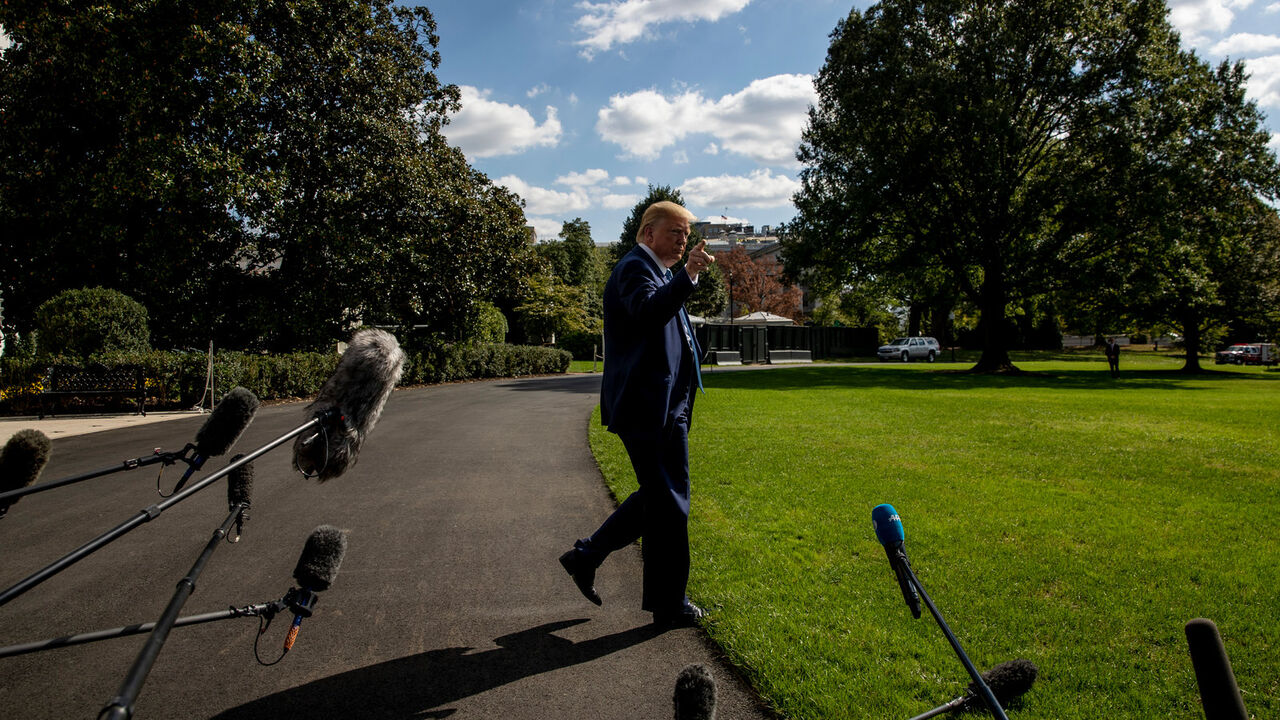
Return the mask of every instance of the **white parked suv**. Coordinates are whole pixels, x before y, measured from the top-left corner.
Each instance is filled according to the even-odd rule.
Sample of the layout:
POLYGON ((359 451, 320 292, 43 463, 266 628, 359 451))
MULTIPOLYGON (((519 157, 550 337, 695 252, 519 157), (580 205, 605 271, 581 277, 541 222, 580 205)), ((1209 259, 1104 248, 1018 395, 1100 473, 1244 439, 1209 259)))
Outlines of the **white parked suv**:
POLYGON ((931 337, 905 337, 895 339, 890 343, 878 348, 877 355, 881 361, 895 360, 899 359, 903 362, 908 362, 914 359, 924 359, 928 362, 934 362, 940 351, 940 346, 936 339, 931 337))

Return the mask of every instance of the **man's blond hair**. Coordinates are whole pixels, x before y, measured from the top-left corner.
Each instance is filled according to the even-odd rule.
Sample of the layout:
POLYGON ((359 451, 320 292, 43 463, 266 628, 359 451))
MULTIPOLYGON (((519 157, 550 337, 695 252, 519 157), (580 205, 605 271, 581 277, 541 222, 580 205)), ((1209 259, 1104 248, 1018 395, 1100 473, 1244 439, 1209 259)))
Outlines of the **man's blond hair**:
POLYGON ((696 216, 679 204, 669 201, 659 201, 648 206, 642 216, 640 225, 637 231, 636 240, 637 244, 643 244, 643 236, 646 228, 664 219, 682 219, 691 223, 696 220, 696 216))

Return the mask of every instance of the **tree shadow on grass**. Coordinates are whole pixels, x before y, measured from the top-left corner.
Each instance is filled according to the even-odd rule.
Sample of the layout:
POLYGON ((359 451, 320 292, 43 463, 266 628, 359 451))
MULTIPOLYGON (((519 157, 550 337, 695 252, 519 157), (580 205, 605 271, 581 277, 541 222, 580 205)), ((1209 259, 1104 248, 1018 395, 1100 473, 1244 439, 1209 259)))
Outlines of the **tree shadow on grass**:
POLYGON ((888 388, 910 390, 946 390, 957 391, 1008 388, 1086 390, 1145 389, 1158 390, 1204 390, 1206 382, 1231 382, 1247 380, 1280 381, 1280 374, 1248 374, 1229 371, 1206 370, 1198 374, 1189 374, 1176 370, 1121 371, 1120 377, 1112 378, 1106 368, 1092 369, 1040 371, 999 374, 978 374, 959 370, 897 365, 887 366, 814 366, 777 368, 764 372, 744 372, 704 373, 703 380, 707 388, 760 390, 888 388))
POLYGON ((369 720, 448 717, 457 710, 441 706, 532 676, 594 660, 657 637, 661 631, 648 625, 575 643, 552 633, 589 621, 577 619, 549 623, 495 639, 496 649, 472 653, 472 648, 456 647, 434 650, 330 676, 256 700, 216 715, 215 720, 278 720, 282 718, 358 718, 369 720))

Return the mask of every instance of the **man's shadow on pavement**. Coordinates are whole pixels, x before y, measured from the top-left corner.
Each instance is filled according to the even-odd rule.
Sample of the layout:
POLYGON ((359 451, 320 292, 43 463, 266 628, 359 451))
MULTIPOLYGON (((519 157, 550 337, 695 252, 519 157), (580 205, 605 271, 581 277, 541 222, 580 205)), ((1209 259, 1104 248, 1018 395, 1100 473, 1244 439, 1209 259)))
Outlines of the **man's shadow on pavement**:
POLYGON ((434 650, 327 677, 241 705, 215 716, 215 720, 276 720, 289 717, 362 719, 445 718, 457 710, 440 706, 534 675, 591 661, 657 637, 662 632, 651 624, 576 643, 551 633, 586 622, 586 618, 549 623, 494 639, 499 648, 468 655, 471 648, 459 647, 434 650))

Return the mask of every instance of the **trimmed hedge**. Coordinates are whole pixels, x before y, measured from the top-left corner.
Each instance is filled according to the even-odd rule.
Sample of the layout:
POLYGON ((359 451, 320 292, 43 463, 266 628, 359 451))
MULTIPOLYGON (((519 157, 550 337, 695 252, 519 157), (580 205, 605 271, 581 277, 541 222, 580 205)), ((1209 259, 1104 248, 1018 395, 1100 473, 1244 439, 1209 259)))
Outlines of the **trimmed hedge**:
POLYGON ((36 321, 41 352, 47 355, 69 355, 78 358, 86 358, 99 353, 118 351, 133 352, 144 352, 149 349, 148 313, 145 307, 132 298, 116 290, 98 287, 64 291, 36 308, 36 321))
MULTIPOLYGON (((456 344, 406 350, 407 359, 400 385, 418 385, 477 379, 566 373, 572 358, 568 352, 543 347, 456 344)), ((327 353, 295 353, 283 355, 265 355, 220 351, 213 356, 217 392, 220 396, 237 385, 249 389, 261 400, 304 398, 315 395, 325 380, 333 373, 340 356, 327 353)), ((149 408, 190 408, 202 399, 207 375, 208 354, 197 352, 152 351, 98 355, 91 360, 108 365, 142 364, 149 391, 149 408)), ((43 380, 51 361, 0 357, 0 414, 30 414, 38 407, 43 380)))

